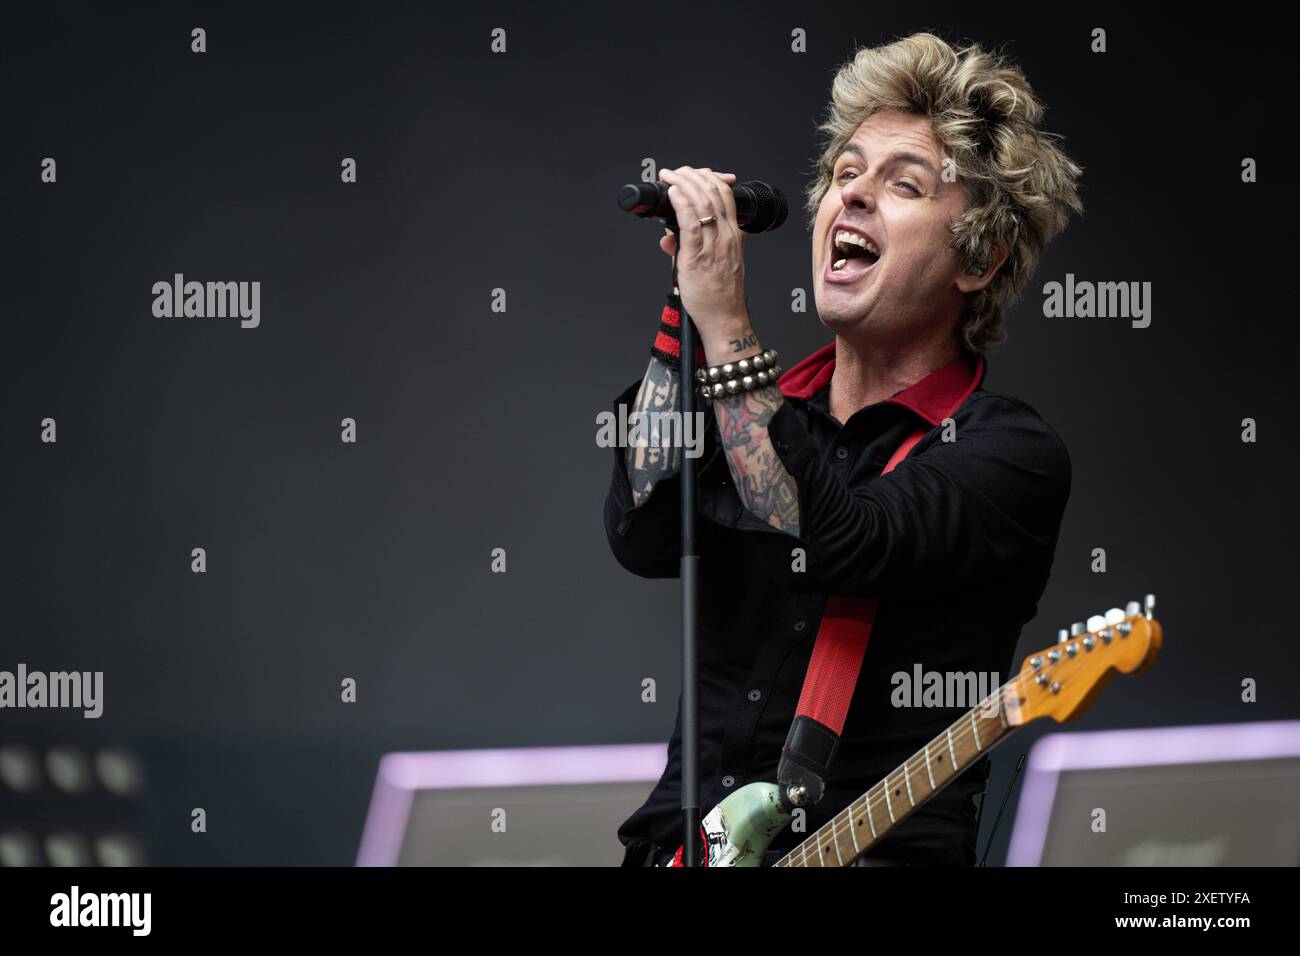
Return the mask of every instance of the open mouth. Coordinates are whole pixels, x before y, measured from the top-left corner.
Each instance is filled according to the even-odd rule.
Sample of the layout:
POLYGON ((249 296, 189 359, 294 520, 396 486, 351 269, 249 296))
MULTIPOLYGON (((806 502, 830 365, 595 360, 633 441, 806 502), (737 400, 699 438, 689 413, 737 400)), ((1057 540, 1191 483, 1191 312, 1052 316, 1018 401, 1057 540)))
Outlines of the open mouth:
POLYGON ((830 252, 831 263, 828 273, 829 277, 846 280, 850 280, 863 274, 878 262, 881 256, 880 250, 871 240, 857 233, 847 230, 837 230, 834 235, 830 252))

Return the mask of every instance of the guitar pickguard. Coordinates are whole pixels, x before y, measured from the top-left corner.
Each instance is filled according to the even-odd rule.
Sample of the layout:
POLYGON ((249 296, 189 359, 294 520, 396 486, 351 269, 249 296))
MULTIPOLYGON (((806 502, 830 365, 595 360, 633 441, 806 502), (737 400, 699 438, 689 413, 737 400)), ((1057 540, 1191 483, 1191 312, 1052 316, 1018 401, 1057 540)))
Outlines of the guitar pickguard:
MULTIPOLYGON (((727 797, 705 816, 700 827, 705 849, 703 865, 709 867, 760 866, 765 852, 774 837, 789 824, 791 817, 779 809, 777 784, 757 782, 745 786, 727 797)), ((673 859, 666 866, 682 866, 682 848, 679 847, 673 859)))

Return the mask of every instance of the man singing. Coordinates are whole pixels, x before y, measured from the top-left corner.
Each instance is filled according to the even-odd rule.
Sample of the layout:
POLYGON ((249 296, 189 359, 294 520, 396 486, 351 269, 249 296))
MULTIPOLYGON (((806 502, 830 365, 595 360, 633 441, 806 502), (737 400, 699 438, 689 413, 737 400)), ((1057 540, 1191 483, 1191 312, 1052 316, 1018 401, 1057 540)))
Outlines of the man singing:
MULTIPOLYGON (((763 863, 771 864, 931 740, 969 707, 900 705, 896 675, 930 672, 1010 675, 1020 628, 1034 616, 1051 567, 1072 473, 1065 445, 1033 407, 984 387, 985 353, 1004 339, 1004 310, 1024 290, 1046 245, 1082 207, 1075 187, 1081 171, 1039 126, 1043 110, 1019 68, 977 46, 955 49, 935 35, 920 34, 853 54, 834 79, 817 176, 806 191, 816 308, 835 340, 766 385, 755 377, 710 400, 703 455, 698 459, 700 581, 700 805, 704 814, 741 785, 775 779, 827 598, 877 596, 878 612, 823 798, 808 809, 805 833, 785 831, 774 840, 763 863), (925 435, 891 472, 881 473, 896 449, 920 427, 925 435)), ((679 409, 681 388, 676 338, 682 305, 698 327, 704 366, 720 366, 767 352, 746 305, 743 252, 729 173, 685 166, 660 172, 680 228, 681 246, 668 234, 659 247, 677 258, 679 296, 669 296, 645 378, 614 400, 643 413, 679 409)), ((610 545, 621 566, 646 578, 678 575, 681 447, 619 448, 604 515, 610 545)), ((857 862, 864 864, 973 865, 977 830, 974 796, 985 788, 989 761, 982 759, 918 809, 857 862)), ((619 829, 627 866, 665 864, 681 843, 680 709, 663 775, 645 803, 619 829)), ((664 624, 676 623, 676 607, 664 609, 664 624)))

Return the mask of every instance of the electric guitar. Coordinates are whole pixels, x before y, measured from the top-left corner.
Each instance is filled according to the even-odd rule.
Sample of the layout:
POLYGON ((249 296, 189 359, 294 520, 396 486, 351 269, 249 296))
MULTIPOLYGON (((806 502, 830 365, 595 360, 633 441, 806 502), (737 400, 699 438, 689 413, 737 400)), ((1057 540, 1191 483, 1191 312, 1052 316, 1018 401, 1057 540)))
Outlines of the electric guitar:
MULTIPOLYGON (((1129 602, 1126 611, 1116 608, 1060 632, 1060 643, 1027 657, 1015 677, 999 688, 777 862, 774 866, 837 867, 849 865, 1016 728, 1044 716, 1063 723, 1081 715, 1118 671, 1137 675, 1153 665, 1162 643, 1162 628, 1152 615, 1156 598, 1148 594, 1144 603, 1129 602)), ((779 785, 755 781, 725 798, 701 821, 700 835, 705 867, 760 866, 769 843, 793 820, 792 805, 782 803, 779 785)), ((682 866, 681 847, 667 866, 682 866)))

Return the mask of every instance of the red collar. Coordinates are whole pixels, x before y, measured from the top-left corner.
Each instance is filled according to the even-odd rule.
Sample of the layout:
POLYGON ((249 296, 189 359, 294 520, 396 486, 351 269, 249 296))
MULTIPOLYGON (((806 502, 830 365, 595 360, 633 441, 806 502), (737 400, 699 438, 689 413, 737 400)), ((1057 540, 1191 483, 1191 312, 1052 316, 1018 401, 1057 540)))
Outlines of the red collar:
MULTIPOLYGON (((884 400, 908 408, 935 427, 953 413, 981 382, 985 372, 984 357, 964 355, 884 400)), ((807 400, 829 383, 835 367, 835 345, 833 341, 782 373, 777 386, 785 397, 807 400)))

